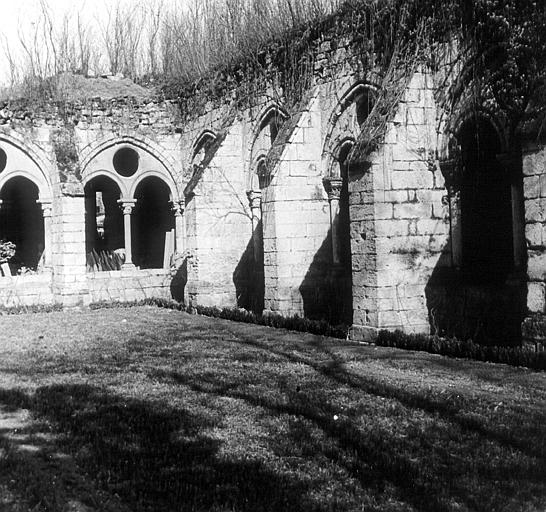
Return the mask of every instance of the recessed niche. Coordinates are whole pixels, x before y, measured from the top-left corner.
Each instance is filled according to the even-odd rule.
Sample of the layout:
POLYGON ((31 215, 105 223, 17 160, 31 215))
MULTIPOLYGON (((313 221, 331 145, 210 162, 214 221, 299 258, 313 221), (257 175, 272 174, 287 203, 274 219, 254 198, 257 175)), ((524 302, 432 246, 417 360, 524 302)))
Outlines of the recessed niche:
POLYGON ((1 172, 5 169, 7 161, 7 156, 4 150, 0 148, 0 172, 1 172))
POLYGON ((113 166, 117 173, 124 177, 129 177, 135 174, 138 169, 139 163, 139 156, 137 152, 133 149, 128 147, 124 147, 116 151, 113 158, 113 166))

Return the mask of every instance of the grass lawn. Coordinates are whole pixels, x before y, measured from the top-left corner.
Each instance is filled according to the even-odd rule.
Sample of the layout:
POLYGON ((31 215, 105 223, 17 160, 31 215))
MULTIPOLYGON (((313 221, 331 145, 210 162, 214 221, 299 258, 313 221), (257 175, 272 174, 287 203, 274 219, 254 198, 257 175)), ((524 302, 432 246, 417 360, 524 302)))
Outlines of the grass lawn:
POLYGON ((152 307, 2 316, 0 336, 0 508, 1 512, 56 511, 332 511, 545 511, 546 505, 546 373, 393 349, 352 345, 322 337, 202 317, 152 307))

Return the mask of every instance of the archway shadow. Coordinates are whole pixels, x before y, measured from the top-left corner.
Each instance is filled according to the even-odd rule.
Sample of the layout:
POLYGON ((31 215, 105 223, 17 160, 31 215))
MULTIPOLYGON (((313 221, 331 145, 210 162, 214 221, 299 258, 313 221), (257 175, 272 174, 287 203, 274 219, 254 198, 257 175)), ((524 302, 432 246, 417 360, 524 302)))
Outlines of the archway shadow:
POLYGON ((333 265, 332 260, 332 233, 330 228, 320 247, 315 254, 311 263, 299 288, 303 300, 304 314, 306 318, 317 320, 325 320, 334 325, 352 325, 352 279, 351 272, 342 265, 333 265))
POLYGON ((237 307, 259 314, 263 312, 265 288, 264 275, 262 227, 261 219, 257 224, 235 269, 232 275, 233 282, 235 286, 237 303, 237 307), (259 241, 258 253, 256 258, 254 252, 254 240, 256 236, 259 241))
POLYGON ((177 267, 171 280, 170 285, 170 289, 171 297, 175 300, 179 302, 184 302, 185 298, 185 289, 188 279, 188 265, 187 256, 183 260, 181 265, 177 267))
MULTIPOLYGON (((470 280, 465 276, 464 271, 446 267, 439 263, 434 269, 425 287, 426 302, 432 334, 437 334, 441 336, 454 337, 464 340, 470 339, 477 343, 489 345, 519 345, 521 341, 521 326, 526 314, 526 295, 527 291, 525 282, 522 278, 501 282, 486 282, 482 283, 470 280)), ((449 257, 443 255, 441 259, 449 257)))

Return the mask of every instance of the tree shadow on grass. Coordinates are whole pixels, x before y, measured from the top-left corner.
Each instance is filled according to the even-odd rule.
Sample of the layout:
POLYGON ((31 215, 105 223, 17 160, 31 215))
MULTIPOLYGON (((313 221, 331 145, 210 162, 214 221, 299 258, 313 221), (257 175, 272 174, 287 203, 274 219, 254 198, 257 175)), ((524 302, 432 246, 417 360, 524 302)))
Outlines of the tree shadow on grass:
POLYGON ((206 435, 205 431, 215 424, 210 419, 182 409, 171 408, 162 403, 129 400, 87 385, 56 385, 39 388, 31 398, 18 391, 0 391, 0 402, 8 407, 22 407, 31 411, 35 417, 47 419, 61 436, 58 443, 60 449, 73 455, 77 464, 91 476, 99 488, 119 496, 123 504, 133 510, 167 511, 176 510, 235 510, 258 511, 307 510, 302 497, 306 491, 306 484, 267 469, 261 463, 250 460, 228 460, 219 454, 220 442, 206 435))
MULTIPOLYGON (((464 404, 464 398, 456 394, 439 396, 434 390, 420 392, 383 382, 373 378, 347 371, 345 367, 345 361, 317 337, 313 347, 321 354, 323 361, 318 362, 309 357, 300 356, 292 350, 288 351, 280 350, 259 342, 252 338, 247 337, 238 339, 239 343, 259 348, 294 363, 307 365, 326 377, 334 380, 338 383, 379 397, 398 400, 403 406, 422 410, 428 413, 435 414, 444 419, 455 424, 464 429, 472 431, 509 448, 516 449, 532 457, 538 456, 546 458, 546 445, 538 446, 534 444, 535 436, 539 431, 528 432, 535 435, 524 436, 521 431, 517 437, 510 435, 506 435, 493 431, 479 421, 460 415, 464 404)), ((536 418, 536 424, 542 426, 546 421, 546 411, 542 411, 536 418)))
MULTIPOLYGON (((274 415, 285 415, 306 420, 288 429, 284 442, 292 449, 303 440, 309 446, 307 451, 316 450, 343 467, 365 487, 371 488, 374 493, 381 494, 386 486, 394 485, 406 501, 420 511, 449 510, 453 501, 477 510, 500 510, 512 496, 528 502, 544 500, 543 475, 546 469, 543 451, 537 444, 543 436, 533 425, 544 425, 539 417, 526 427, 530 438, 499 430, 469 415, 462 398, 455 395, 434 396, 433 392, 422 393, 349 372, 345 369, 343 359, 317 342, 316 349, 320 351, 320 361, 296 354, 293 349, 285 351, 262 344, 252 339, 244 339, 237 342, 281 356, 291 363, 308 365, 337 385, 346 386, 383 399, 396 400, 405 408, 421 410, 438 418, 422 431, 407 430, 407 440, 398 438, 387 430, 373 429, 363 434, 349 418, 334 418, 340 411, 319 393, 315 395, 302 393, 289 383, 282 387, 282 378, 276 379, 282 390, 282 401, 276 396, 253 391, 238 377, 229 383, 213 373, 186 375, 177 372, 157 373, 153 378, 164 377, 201 393, 243 400, 253 406, 264 408, 274 415), (313 436, 304 430, 310 426, 320 430, 341 449, 325 448, 323 442, 309 443, 313 436), (487 456, 473 454, 464 452, 477 446, 486 451, 487 456), (470 473, 476 481, 463 483, 470 473), (423 443, 430 447, 430 453, 423 449, 423 443), (500 490, 498 482, 504 482, 500 490)), ((277 438, 273 442, 283 441, 277 438)))

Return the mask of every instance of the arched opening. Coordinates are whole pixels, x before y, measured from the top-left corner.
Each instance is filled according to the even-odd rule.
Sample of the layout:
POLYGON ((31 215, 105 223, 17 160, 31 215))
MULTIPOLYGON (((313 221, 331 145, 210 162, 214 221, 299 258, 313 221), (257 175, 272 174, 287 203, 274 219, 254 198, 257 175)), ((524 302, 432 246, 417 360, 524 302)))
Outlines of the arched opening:
POLYGON ((104 176, 99 176, 89 181, 85 187, 85 211, 87 267, 88 271, 98 271, 119 270, 125 259, 123 214, 118 203, 120 196, 120 189, 113 179, 104 176))
POLYGON ((354 145, 352 141, 347 141, 340 147, 337 160, 340 181, 339 200, 337 213, 332 220, 332 228, 331 233, 332 237, 334 266, 333 270, 334 280, 333 287, 339 310, 338 316, 339 322, 351 325, 353 316, 352 291, 352 265, 350 223, 349 198, 349 154, 354 145))
POLYGON ((192 157, 192 167, 200 166, 204 162, 211 147, 216 138, 211 132, 205 132, 200 136, 195 145, 193 150, 192 157))
POLYGON ((461 209, 462 251, 463 270, 466 277, 473 282, 503 282, 514 267, 513 235, 510 176, 497 160, 497 156, 501 151, 501 144, 497 132, 492 124, 484 118, 475 118, 466 122, 462 127, 459 137, 462 152, 461 209))
POLYGON ((12 274, 38 270, 44 251, 44 224, 41 206, 37 201, 39 197, 38 187, 29 179, 22 177, 15 177, 8 180, 2 188, 0 195, 1 202, 0 209, 0 240, 12 242, 15 246, 15 254, 9 260, 9 272, 12 274))
POLYGON ((358 125, 361 126, 368 117, 374 105, 376 100, 376 96, 373 90, 367 87, 361 87, 355 94, 353 99, 355 104, 356 110, 356 116, 358 125))
POLYGON ((272 146, 277 137, 281 127, 286 117, 281 111, 276 108, 271 108, 269 112, 265 115, 260 124, 259 129, 259 135, 264 134, 268 142, 270 147, 272 146))
POLYGON ((142 268, 165 268, 169 266, 171 257, 175 251, 174 230, 175 226, 174 217, 170 201, 170 189, 164 181, 156 177, 148 177, 140 182, 135 193, 136 204, 132 216, 133 261, 136 266, 142 268))
POLYGON ((339 202, 338 225, 338 249, 339 261, 342 267, 347 270, 350 275, 351 269, 351 256, 350 233, 349 196, 349 169, 348 156, 353 146, 353 142, 347 142, 341 147, 338 159, 340 177, 342 181, 341 186, 339 202))

